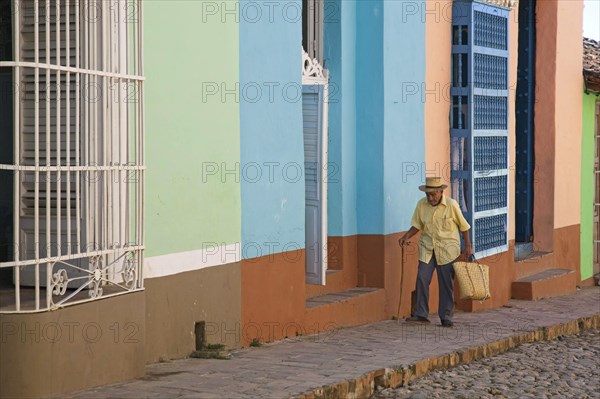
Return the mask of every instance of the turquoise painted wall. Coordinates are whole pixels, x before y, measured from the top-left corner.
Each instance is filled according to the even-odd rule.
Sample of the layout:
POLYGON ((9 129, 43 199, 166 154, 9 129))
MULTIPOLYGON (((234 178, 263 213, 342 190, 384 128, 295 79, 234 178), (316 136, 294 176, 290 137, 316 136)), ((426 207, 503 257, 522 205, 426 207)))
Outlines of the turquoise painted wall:
POLYGON ((383 177, 384 173, 383 162, 384 112, 384 92, 385 88, 383 36, 384 28, 384 0, 357 1, 357 26, 356 41, 357 45, 356 72, 356 136, 357 222, 357 234, 382 234, 384 229, 383 189, 383 177))
POLYGON ((425 78, 425 23, 420 12, 413 11, 425 9, 424 1, 366 1, 357 3, 356 119, 357 132, 356 149, 358 234, 390 234, 408 229, 415 204, 422 196, 417 187, 422 182, 420 168, 425 162, 424 123, 424 103, 421 98, 421 88, 425 78))
POLYGON ((239 110, 236 101, 222 101, 220 93, 207 95, 224 86, 233 88, 239 76, 239 55, 238 24, 232 15, 223 17, 221 10, 213 14, 215 3, 206 1, 148 1, 144 4, 145 98, 146 154, 146 202, 145 206, 146 256, 151 256, 200 249, 212 243, 225 244, 240 242, 241 232, 240 173, 223 174, 224 169, 234 170, 239 163, 239 110))
POLYGON ((408 230, 416 202, 424 196, 417 186, 423 183, 421 169, 425 162, 424 103, 422 96, 422 88, 425 81, 426 67, 425 22, 420 10, 425 10, 425 0, 409 1, 384 1, 384 84, 384 114, 383 163, 384 189, 382 201, 384 208, 384 227, 380 233, 387 234, 408 230))
POLYGON ((305 196, 301 96, 301 1, 287 1, 283 3, 272 3, 272 13, 267 3, 258 3, 244 0, 240 2, 240 23, 239 32, 240 54, 240 136, 242 173, 241 186, 242 210, 242 258, 251 258, 305 247, 304 218, 305 196))
POLYGON ((328 188, 328 236, 346 236, 356 234, 357 230, 356 197, 357 184, 356 179, 356 20, 356 2, 347 0, 325 0, 324 61, 330 74, 329 117, 329 166, 330 170, 328 188))
POLYGON ((580 271, 582 280, 587 279, 593 276, 593 234, 594 202, 595 198, 594 194, 594 158, 595 114, 596 102, 600 97, 590 94, 589 95, 583 94, 583 101, 582 163, 581 172, 581 205, 580 246, 581 250, 580 271))

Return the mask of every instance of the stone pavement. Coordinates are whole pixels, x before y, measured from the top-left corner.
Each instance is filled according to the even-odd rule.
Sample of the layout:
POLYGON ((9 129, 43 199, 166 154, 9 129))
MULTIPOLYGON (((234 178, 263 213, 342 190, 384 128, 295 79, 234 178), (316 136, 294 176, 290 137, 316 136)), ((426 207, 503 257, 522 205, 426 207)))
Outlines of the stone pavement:
POLYGON ((429 325, 414 325, 390 320, 357 327, 341 329, 316 336, 305 336, 247 349, 234 351, 232 360, 200 359, 187 359, 149 365, 144 378, 61 396, 73 398, 317 398, 368 397, 374 393, 376 385, 395 388, 437 369, 441 369, 501 353, 523 343, 547 340, 578 333, 584 329, 600 328, 600 286, 580 289, 575 294, 535 301, 511 300, 506 307, 474 313, 456 313, 454 328, 442 328, 435 322, 429 325))

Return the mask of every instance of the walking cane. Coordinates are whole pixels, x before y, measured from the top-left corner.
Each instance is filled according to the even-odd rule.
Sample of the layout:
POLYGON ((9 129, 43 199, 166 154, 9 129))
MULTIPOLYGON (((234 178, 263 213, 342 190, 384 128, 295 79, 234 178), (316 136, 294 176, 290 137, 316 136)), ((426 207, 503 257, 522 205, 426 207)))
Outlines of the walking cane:
POLYGON ((397 324, 399 324, 400 318, 400 313, 402 298, 403 289, 404 269, 404 245, 402 245, 401 248, 401 269, 400 290, 400 294, 397 313, 397 324))

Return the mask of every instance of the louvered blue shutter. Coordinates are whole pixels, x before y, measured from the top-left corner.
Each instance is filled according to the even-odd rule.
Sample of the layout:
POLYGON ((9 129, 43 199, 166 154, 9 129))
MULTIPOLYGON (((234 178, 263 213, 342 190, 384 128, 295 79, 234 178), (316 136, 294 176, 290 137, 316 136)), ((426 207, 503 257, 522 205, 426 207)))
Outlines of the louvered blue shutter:
POLYGON ((468 0, 453 2, 452 44, 451 135, 452 195, 459 203, 472 228, 471 232, 475 255, 480 258, 508 250, 508 74, 509 61, 508 46, 508 23, 509 9, 468 0))
POLYGON ((325 278, 326 264, 323 258, 323 250, 326 238, 322 237, 324 229, 322 213, 324 204, 321 183, 323 179, 322 139, 323 135, 323 111, 324 101, 323 85, 304 85, 302 99, 303 125, 305 177, 305 194, 306 204, 305 217, 306 239, 306 282, 312 284, 325 285, 325 278))

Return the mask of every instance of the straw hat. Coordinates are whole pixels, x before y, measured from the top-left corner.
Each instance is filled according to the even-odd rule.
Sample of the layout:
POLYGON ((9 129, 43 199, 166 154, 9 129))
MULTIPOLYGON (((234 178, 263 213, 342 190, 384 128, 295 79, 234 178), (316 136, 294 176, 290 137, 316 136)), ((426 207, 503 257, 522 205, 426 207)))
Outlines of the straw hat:
POLYGON ((423 191, 424 192, 431 192, 445 189, 449 186, 442 184, 442 179, 439 177, 427 177, 426 180, 426 184, 424 185, 419 186, 419 190, 423 191))

